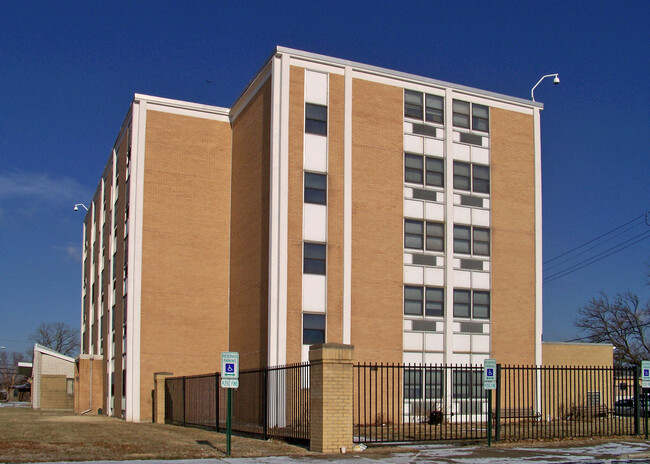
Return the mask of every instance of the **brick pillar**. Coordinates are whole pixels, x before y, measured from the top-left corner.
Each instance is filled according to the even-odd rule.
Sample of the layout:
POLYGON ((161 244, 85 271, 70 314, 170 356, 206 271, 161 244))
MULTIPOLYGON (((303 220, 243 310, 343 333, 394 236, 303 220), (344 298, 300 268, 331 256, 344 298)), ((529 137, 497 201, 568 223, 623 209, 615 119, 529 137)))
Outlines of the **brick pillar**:
POLYGON ((164 424, 165 422, 165 379, 173 375, 172 373, 166 372, 158 372, 154 374, 154 398, 153 413, 154 411, 153 423, 164 424))
POLYGON ((309 352, 310 368, 310 449, 315 452, 328 453, 337 453, 343 447, 349 450, 353 443, 353 346, 333 343, 312 345, 309 352))

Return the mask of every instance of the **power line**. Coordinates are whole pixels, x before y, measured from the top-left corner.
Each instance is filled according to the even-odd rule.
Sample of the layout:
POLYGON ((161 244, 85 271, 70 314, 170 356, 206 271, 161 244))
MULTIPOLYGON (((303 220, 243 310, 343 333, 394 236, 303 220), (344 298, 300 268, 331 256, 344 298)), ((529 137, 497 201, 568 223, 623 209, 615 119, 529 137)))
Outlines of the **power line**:
POLYGON ((650 237, 650 232, 647 231, 615 246, 581 262, 564 270, 550 276, 543 280, 543 283, 549 283, 553 281, 577 271, 585 267, 595 263, 605 258, 632 246, 650 237), (597 259, 593 260, 596 257, 615 249, 628 242, 639 237, 643 237, 617 250, 611 252, 597 259), (583 263, 587 263, 580 266, 578 266, 583 263))
POLYGON ((640 219, 648 214, 643 214, 601 235, 578 246, 542 263, 546 264, 556 260, 591 243, 599 239, 608 235, 613 232, 618 230, 640 219))

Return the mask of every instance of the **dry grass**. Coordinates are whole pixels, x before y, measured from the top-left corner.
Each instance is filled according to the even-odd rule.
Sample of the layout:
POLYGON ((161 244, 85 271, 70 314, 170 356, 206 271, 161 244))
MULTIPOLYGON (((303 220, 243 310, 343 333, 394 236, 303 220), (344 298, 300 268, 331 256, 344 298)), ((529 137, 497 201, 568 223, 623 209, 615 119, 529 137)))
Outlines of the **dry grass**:
MULTIPOLYGON (((58 412, 42 412, 19 408, 0 408, 0 462, 29 462, 95 460, 160 459, 217 458, 225 457, 226 443, 226 434, 192 428, 153 424, 135 424, 103 416, 81 416, 58 412)), ((232 436, 232 457, 288 455, 302 455, 310 453, 307 449, 283 443, 232 436)))

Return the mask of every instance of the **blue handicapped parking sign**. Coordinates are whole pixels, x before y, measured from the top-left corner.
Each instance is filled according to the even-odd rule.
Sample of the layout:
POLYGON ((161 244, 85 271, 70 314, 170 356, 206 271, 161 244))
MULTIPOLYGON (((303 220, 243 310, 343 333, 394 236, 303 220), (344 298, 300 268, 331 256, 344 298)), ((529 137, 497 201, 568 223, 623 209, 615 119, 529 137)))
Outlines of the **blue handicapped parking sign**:
POLYGON ((235 369, 235 364, 233 363, 226 363, 225 367, 227 368, 225 369, 227 373, 234 373, 235 369))
POLYGON ((489 377, 493 377, 494 375, 493 369, 489 368, 487 370, 487 376, 489 377))

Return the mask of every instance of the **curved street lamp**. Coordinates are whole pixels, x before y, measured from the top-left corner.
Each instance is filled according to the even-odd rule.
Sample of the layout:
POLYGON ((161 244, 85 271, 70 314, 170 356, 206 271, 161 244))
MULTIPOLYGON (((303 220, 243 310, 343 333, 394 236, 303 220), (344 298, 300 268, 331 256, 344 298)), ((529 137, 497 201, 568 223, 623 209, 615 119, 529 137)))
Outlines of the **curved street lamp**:
POLYGON ((535 101, 534 95, 534 91, 537 86, 546 78, 550 77, 554 77, 553 81, 555 85, 559 85, 560 81, 558 73, 553 73, 555 74, 549 74, 542 76, 539 80, 533 87, 531 90, 531 97, 532 101, 535 101))
POLYGON ((78 211, 80 205, 82 207, 87 211, 88 211, 88 209, 84 204, 80 203, 74 205, 74 211, 78 211))

